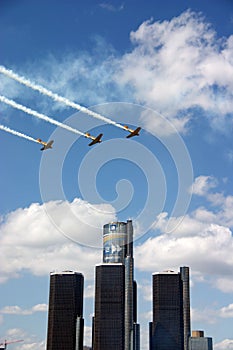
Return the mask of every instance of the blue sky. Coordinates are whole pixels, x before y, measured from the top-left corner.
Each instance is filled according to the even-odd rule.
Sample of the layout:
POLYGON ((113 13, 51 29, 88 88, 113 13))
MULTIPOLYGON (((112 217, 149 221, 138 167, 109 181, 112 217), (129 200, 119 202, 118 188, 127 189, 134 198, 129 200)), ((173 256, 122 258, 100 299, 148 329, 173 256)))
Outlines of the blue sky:
POLYGON ((122 125, 142 126, 141 137, 127 140, 127 131, 69 107, 0 74, 0 94, 21 104, 84 132, 93 134, 104 133, 102 143, 90 149, 86 138, 26 114, 0 102, 0 124, 35 138, 54 139, 54 149, 41 153, 40 145, 0 130, 1 167, 0 240, 1 259, 0 276, 0 340, 24 339, 24 342, 8 345, 12 350, 45 349, 47 326, 47 311, 50 271, 71 269, 83 272, 85 280, 85 343, 89 346, 91 339, 91 317, 93 313, 94 266, 101 262, 102 226, 109 221, 133 219, 135 234, 135 273, 140 301, 138 319, 141 326, 141 350, 148 349, 148 322, 152 320, 151 277, 153 272, 189 266, 191 271, 191 291, 192 329, 204 329, 206 336, 213 337, 215 350, 233 349, 232 323, 233 313, 232 251, 233 167, 232 119, 233 55, 233 3, 229 0, 208 0, 104 1, 2 0, 0 6, 0 65, 68 99, 86 107, 122 125))

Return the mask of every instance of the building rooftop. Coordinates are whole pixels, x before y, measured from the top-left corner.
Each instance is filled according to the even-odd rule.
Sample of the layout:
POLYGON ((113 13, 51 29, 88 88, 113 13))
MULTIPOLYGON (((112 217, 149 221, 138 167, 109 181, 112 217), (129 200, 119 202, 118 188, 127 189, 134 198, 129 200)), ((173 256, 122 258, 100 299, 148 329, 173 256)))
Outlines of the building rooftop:
POLYGON ((50 275, 62 275, 73 274, 82 275, 82 273, 75 271, 67 270, 63 270, 65 271, 56 271, 50 272, 50 275))
POLYGON ((153 275, 164 274, 178 274, 178 273, 172 270, 164 270, 166 271, 158 272, 153 273, 153 275))

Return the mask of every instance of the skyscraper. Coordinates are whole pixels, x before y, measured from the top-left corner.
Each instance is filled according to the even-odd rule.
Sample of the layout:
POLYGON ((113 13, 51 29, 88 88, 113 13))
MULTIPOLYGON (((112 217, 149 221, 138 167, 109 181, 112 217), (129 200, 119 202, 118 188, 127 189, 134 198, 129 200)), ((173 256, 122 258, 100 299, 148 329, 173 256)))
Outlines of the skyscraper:
POLYGON ((84 325, 83 316, 83 289, 84 279, 81 273, 70 271, 64 271, 62 272, 50 273, 50 286, 49 305, 48 322, 47 345, 47 350, 79 350, 83 349, 83 329, 84 325))
MULTIPOLYGON (((97 311, 101 308, 103 309, 107 307, 102 298, 100 298, 101 292, 104 296, 108 290, 107 283, 100 284, 99 280, 104 281, 107 279, 111 281, 113 289, 116 282, 115 278, 111 277, 111 269, 114 268, 115 273, 124 277, 119 287, 121 291, 117 298, 120 300, 121 296, 124 295, 124 307, 123 311, 119 308, 117 312, 122 313, 123 321, 124 327, 123 325, 124 332, 119 334, 124 334, 124 338, 122 346, 124 350, 139 350, 139 326, 137 323, 137 286, 134 280, 133 242, 133 230, 132 221, 128 219, 127 223, 123 222, 115 222, 104 225, 103 232, 103 264, 96 267, 96 291, 95 306, 94 329, 94 339, 93 346, 94 350, 98 350, 100 349, 97 345, 97 334, 100 334, 100 330, 98 330, 103 320, 97 311), (98 303, 102 303, 102 305, 98 305, 98 303), (124 275, 123 273, 119 271, 124 271, 124 275)), ((106 335, 102 334, 102 339, 98 341, 107 342, 102 346, 101 350, 113 348, 113 344, 106 340, 106 335)), ((116 349, 121 349, 120 347, 116 347, 116 349)), ((114 302, 112 300, 109 305, 114 302)))
POLYGON ((179 350, 188 349, 188 339, 190 335, 190 307, 189 284, 189 267, 180 267, 180 273, 176 273, 173 271, 167 271, 153 274, 153 322, 150 323, 150 350, 179 350))

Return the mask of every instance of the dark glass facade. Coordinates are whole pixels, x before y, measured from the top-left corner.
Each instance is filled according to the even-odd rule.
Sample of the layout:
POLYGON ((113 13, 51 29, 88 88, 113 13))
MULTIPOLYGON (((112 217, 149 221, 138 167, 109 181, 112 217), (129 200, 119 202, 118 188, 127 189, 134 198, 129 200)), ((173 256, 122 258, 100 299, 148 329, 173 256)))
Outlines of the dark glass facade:
POLYGON ((47 350, 79 350, 83 349, 83 294, 83 289, 84 279, 82 274, 80 273, 69 271, 65 271, 60 273, 50 273, 50 286, 49 305, 48 322, 47 345, 47 350))
POLYGON ((125 272, 124 265, 116 263, 114 264, 103 264, 96 267, 96 276, 95 299, 94 335, 93 350, 124 350, 124 320, 125 298, 125 272))
POLYGON ((184 337, 183 314, 183 286, 180 274, 172 272, 165 272, 163 273, 153 274, 153 321, 150 325, 150 350, 184 350, 184 337))

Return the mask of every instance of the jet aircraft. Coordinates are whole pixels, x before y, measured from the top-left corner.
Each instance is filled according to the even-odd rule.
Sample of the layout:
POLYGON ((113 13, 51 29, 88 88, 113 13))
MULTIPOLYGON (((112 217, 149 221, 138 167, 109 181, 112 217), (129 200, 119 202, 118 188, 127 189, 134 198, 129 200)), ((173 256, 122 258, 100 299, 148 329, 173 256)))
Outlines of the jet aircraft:
POLYGON ((42 144, 43 146, 41 149, 41 151, 46 150, 50 148, 52 148, 52 144, 55 142, 52 140, 47 143, 41 140, 42 139, 37 139, 38 143, 42 144))
POLYGON ((127 126, 124 126, 124 129, 129 132, 131 133, 125 137, 128 138, 130 138, 135 136, 139 136, 139 133, 141 129, 141 127, 137 127, 135 130, 131 129, 127 126))
POLYGON ((92 136, 88 133, 87 134, 86 132, 85 137, 92 139, 92 142, 89 143, 89 146, 91 146, 97 143, 103 142, 102 141, 101 139, 103 135, 102 133, 100 134, 96 137, 92 136))

